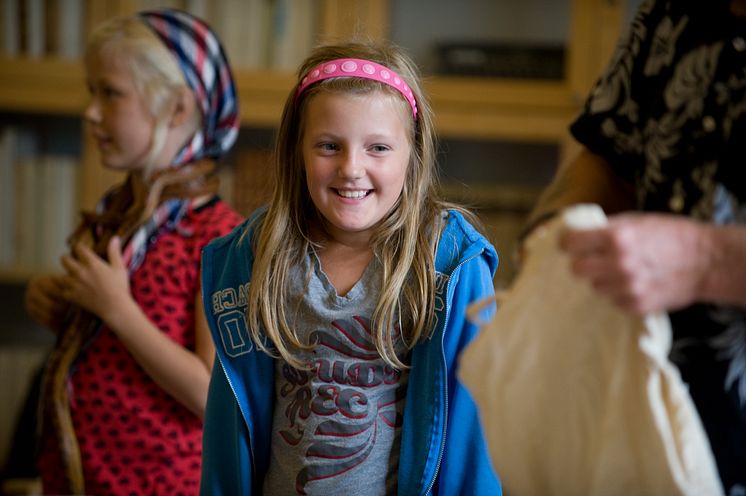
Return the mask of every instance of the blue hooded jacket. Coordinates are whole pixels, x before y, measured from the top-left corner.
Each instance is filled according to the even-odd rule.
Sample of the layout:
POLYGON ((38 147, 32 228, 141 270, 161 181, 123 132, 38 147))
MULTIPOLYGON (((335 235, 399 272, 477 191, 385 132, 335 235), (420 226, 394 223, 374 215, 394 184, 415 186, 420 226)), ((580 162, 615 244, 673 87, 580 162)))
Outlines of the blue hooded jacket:
MULTIPOLYGON (((449 211, 436 256, 436 318, 431 337, 417 344, 412 350, 403 422, 398 475, 398 495, 501 495, 500 482, 492 468, 475 403, 456 375, 460 352, 473 338, 479 329, 466 318, 467 305, 494 294, 492 279, 499 261, 494 247, 457 212, 449 211)), ((268 467, 274 403, 274 359, 255 347, 245 321, 246 299, 253 261, 251 245, 253 219, 248 219, 230 234, 211 242, 204 250, 202 260, 202 291, 207 319, 216 345, 217 359, 212 372, 204 426, 201 495, 261 494, 263 479, 268 467)))

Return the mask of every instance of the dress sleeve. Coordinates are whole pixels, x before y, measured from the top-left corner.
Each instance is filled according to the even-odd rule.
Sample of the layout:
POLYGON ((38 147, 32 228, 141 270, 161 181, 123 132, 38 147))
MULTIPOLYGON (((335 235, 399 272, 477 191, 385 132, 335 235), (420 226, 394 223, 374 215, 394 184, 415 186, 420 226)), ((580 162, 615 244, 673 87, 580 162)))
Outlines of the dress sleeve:
POLYGON ((603 157, 624 179, 633 180, 632 173, 643 159, 641 122, 645 122, 639 104, 647 105, 649 93, 657 90, 643 82, 650 46, 663 10, 654 0, 646 0, 641 4, 626 31, 620 39, 610 62, 592 89, 580 114, 570 126, 570 130, 575 139, 594 153, 603 157))

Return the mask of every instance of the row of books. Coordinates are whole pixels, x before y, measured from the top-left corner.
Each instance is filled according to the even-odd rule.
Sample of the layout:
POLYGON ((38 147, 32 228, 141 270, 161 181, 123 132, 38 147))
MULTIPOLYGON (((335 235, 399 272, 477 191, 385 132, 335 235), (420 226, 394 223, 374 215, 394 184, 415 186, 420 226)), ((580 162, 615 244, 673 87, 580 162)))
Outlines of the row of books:
MULTIPOLYGON (((139 11, 163 7, 185 10, 207 21, 221 38, 231 63, 235 68, 289 70, 296 68, 317 41, 319 0, 138 0, 134 3, 139 11)), ((37 58, 52 57, 75 60, 81 58, 84 48, 86 27, 88 23, 85 0, 1 0, 0 20, 0 56, 37 58)))
POLYGON ((85 0, 0 0, 2 2, 0 16, 1 22, 0 55, 11 57, 22 55, 31 58, 40 58, 46 56, 52 56, 64 59, 75 59, 81 56, 85 29, 83 6, 85 0))
MULTIPOLYGON (((319 0, 212 0, 184 0, 183 8, 208 22, 217 33, 223 43, 231 63, 235 68, 254 69, 294 70, 305 57, 317 41, 318 25, 319 0)), ((148 0, 146 2, 162 5, 163 2, 148 0)), ((180 8, 179 2, 175 1, 173 6, 180 8)))
POLYGON ((218 170, 220 178, 220 187, 219 194, 223 200, 230 204, 240 214, 247 216, 256 209, 270 201, 274 183, 272 171, 272 152, 266 148, 251 146, 247 147, 238 147, 230 163, 222 164, 218 170))
POLYGON ((37 132, 32 129, 8 125, 0 129, 0 267, 38 269, 60 269, 59 258, 67 249, 66 240, 74 228, 77 216, 78 157, 70 154, 48 153, 41 150, 37 132))
MULTIPOLYGON (((39 129, 21 124, 0 124, 0 269, 53 270, 60 270, 59 257, 68 251, 67 239, 80 219, 78 191, 80 172, 78 151, 63 149, 58 144, 50 143, 47 135, 58 128, 39 129)), ((230 160, 218 168, 221 184, 219 195, 241 214, 247 215, 270 200, 273 185, 271 160, 272 152, 265 147, 245 146, 239 147, 231 154, 230 160)), ((61 139, 70 140, 69 135, 61 139)))
POLYGON ((436 48, 438 68, 440 74, 469 76, 560 80, 564 77, 565 65, 565 47, 557 44, 524 43, 518 42, 507 43, 501 42, 452 41, 439 43, 436 48))

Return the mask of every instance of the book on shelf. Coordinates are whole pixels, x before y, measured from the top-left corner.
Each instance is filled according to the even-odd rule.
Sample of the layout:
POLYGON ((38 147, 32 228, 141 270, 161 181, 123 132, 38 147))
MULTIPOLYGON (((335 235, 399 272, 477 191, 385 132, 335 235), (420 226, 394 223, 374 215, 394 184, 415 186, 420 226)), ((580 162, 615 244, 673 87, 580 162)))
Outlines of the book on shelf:
POLYGON ((234 174, 234 164, 220 163, 216 171, 219 182, 217 194, 222 200, 231 206, 234 206, 233 186, 234 174))
POLYGON ((276 2, 268 0, 220 0, 211 3, 204 11, 204 18, 216 32, 220 38, 227 53, 228 58, 233 68, 256 69, 266 67, 268 62, 270 25, 271 12, 276 2))
MULTIPOLYGON (((135 0, 129 4, 136 11, 169 8, 183 9, 205 20, 216 31, 222 42, 233 67, 243 69, 259 69, 294 70, 310 51, 316 40, 319 0, 135 0)), ((38 58, 49 56, 74 60, 81 57, 84 49, 88 3, 84 0, 0 0, 2 6, 0 27, 2 31, 0 54, 8 56, 23 56, 38 58)))
MULTIPOLYGON (((57 228, 55 224, 54 209, 58 208, 61 201, 61 189, 55 186, 55 171, 51 159, 46 155, 41 155, 37 157, 34 165, 35 169, 37 198, 34 224, 36 229, 33 234, 34 244, 34 266, 43 267, 55 266, 54 262, 50 263, 50 254, 53 250, 55 234, 57 228)), ((62 254, 61 250, 58 256, 62 254)))
POLYGON ((40 150, 37 136, 34 130, 20 127, 17 130, 17 144, 15 161, 17 184, 15 202, 16 207, 15 212, 16 224, 15 237, 15 265, 23 267, 33 267, 36 261, 35 248, 35 234, 37 227, 36 222, 39 199, 37 188, 38 171, 36 166, 40 150))
POLYGON ((266 0, 247 0, 245 4, 244 19, 246 25, 244 29, 244 46, 243 50, 247 53, 239 60, 239 67, 249 68, 253 69, 266 67, 269 55, 269 31, 271 11, 271 4, 266 0))
POLYGON ((18 23, 20 17, 19 8, 19 0, 2 0, 2 15, 0 15, 1 22, 2 36, 1 40, 2 44, 0 55, 8 56, 17 56, 20 51, 20 38, 21 34, 18 23))
POLYGON ((273 69, 284 70, 295 70, 314 46, 316 29, 315 15, 318 6, 315 0, 273 0, 271 43, 271 49, 269 67, 273 69))
POLYGON ((5 267, 18 267, 28 269, 60 269, 59 257, 67 251, 66 239, 73 230, 76 218, 77 157, 73 155, 48 152, 42 149, 37 131, 29 128, 8 126, 3 131, 0 154, 3 158, 2 170, 3 177, 13 178, 7 184, 3 182, 1 191, 9 196, 2 199, 3 210, 0 219, 0 235, 3 257, 0 264, 5 267))
POLYGON ((79 58, 83 54, 84 38, 83 27, 84 23, 83 0, 56 0, 56 6, 54 20, 54 43, 50 52, 55 55, 61 58, 71 60, 79 58))
POLYGON ((160 8, 183 9, 184 7, 184 2, 179 0, 137 0, 136 7, 136 11, 152 10, 160 8))
POLYGON ((0 129, 0 266, 8 266, 14 262, 15 252, 15 238, 14 234, 16 230, 15 206, 16 170, 15 162, 16 150, 16 129, 10 125, 0 129))
POLYGON ((2 5, 0 27, 2 31, 1 55, 16 56, 22 55, 31 58, 39 58, 50 56, 74 60, 82 55, 84 42, 85 26, 84 0, 2 0, 2 5))
POLYGON ((185 8, 190 12, 205 19, 217 33, 222 42, 233 67, 243 69, 257 69, 266 68, 284 70, 294 70, 300 63, 314 45, 317 28, 317 18, 318 0, 215 0, 205 7, 200 0, 190 0, 185 3, 185 8))
POLYGON ((274 184, 273 185, 272 151, 259 148, 238 149, 236 162, 233 168, 232 177, 227 179, 232 182, 232 205, 236 211, 246 216, 259 207, 270 201, 274 184))
POLYGON ((436 47, 438 70, 440 74, 485 77, 497 77, 527 79, 539 79, 560 80, 564 77, 565 50, 563 46, 552 44, 542 44, 465 41, 441 42, 436 47))
POLYGON ((45 42, 46 33, 45 4, 44 0, 24 0, 22 4, 21 13, 25 22, 21 25, 25 27, 25 51, 26 55, 32 58, 41 58, 45 53, 46 40, 45 42))
POLYGON ((39 229, 36 233, 37 257, 35 265, 44 268, 61 270, 60 256, 68 251, 67 238, 73 232, 76 213, 75 209, 77 158, 68 155, 56 154, 45 154, 40 157, 37 165, 40 169, 40 191, 44 199, 37 214, 39 229))
POLYGON ((184 5, 184 9, 188 12, 195 16, 204 20, 208 20, 208 0, 185 0, 184 5))

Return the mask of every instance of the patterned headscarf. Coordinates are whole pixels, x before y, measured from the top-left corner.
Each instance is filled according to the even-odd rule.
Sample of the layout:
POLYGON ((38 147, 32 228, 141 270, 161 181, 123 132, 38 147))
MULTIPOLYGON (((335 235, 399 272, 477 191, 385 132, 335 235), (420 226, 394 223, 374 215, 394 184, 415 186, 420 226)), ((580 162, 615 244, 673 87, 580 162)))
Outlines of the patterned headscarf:
MULTIPOLYGON (((231 70, 224 50, 216 35, 205 22, 185 12, 171 9, 163 9, 139 13, 138 18, 152 29, 177 60, 187 83, 193 91, 202 114, 202 126, 176 156, 170 165, 178 171, 161 175, 160 180, 170 181, 189 174, 182 166, 205 160, 216 161, 228 152, 236 140, 240 123, 236 90, 231 70)), ((185 196, 165 195, 148 203, 157 203, 145 209, 147 220, 133 219, 142 224, 129 236, 125 236, 126 243, 123 250, 123 258, 131 274, 139 267, 147 251, 149 240, 153 240, 161 229, 173 229, 187 212, 191 201, 185 196)), ((99 213, 119 210, 115 197, 122 192, 115 190, 105 197, 96 208, 99 213)), ((165 193, 156 184, 146 193, 151 197, 165 193)))
POLYGON ((238 105, 233 77, 226 55, 217 37, 205 22, 182 11, 165 9, 139 13, 139 18, 153 30, 177 59, 188 84, 195 94, 204 118, 203 127, 184 148, 175 159, 175 164, 179 165, 206 157, 217 159, 224 155, 234 143, 238 134, 239 122, 238 105))

